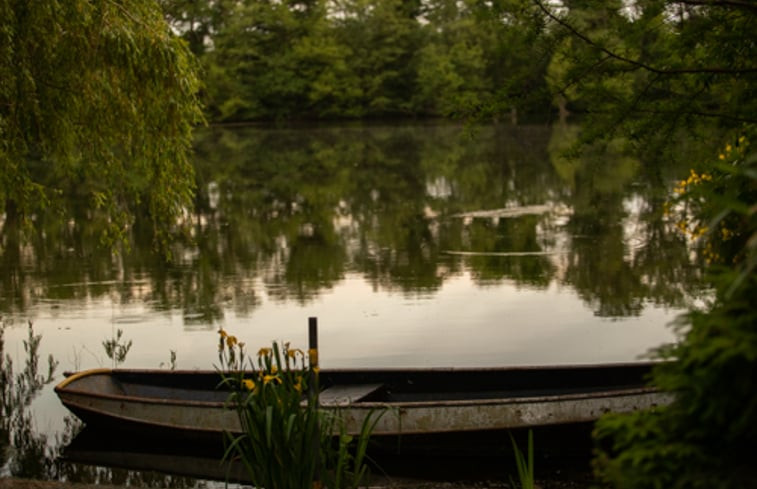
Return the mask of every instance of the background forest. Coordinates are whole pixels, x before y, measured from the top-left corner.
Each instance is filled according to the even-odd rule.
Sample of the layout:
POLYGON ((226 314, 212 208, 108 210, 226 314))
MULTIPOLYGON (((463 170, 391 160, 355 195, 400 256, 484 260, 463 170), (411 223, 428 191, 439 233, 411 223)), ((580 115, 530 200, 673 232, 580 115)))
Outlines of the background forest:
POLYGON ((516 1, 386 0, 314 0, 271 2, 216 0, 163 0, 163 5, 173 27, 187 40, 193 52, 201 58, 205 73, 205 96, 211 121, 236 121, 262 119, 384 117, 389 116, 446 116, 473 113, 507 99, 508 108, 530 116, 547 117, 551 109, 545 78, 551 60, 545 34, 546 18, 529 2, 516 1))
POLYGON ((395 117, 474 117, 513 122, 564 120, 569 113, 586 116, 584 140, 613 137, 612 128, 632 142, 650 136, 659 142, 654 149, 668 147, 677 131, 703 129, 711 152, 722 143, 722 137, 710 137, 722 129, 731 130, 753 120, 753 60, 755 7, 748 2, 643 0, 634 2, 585 0, 553 2, 530 0, 287 0, 279 2, 254 0, 160 0, 167 19, 202 63, 203 99, 210 122, 395 117))

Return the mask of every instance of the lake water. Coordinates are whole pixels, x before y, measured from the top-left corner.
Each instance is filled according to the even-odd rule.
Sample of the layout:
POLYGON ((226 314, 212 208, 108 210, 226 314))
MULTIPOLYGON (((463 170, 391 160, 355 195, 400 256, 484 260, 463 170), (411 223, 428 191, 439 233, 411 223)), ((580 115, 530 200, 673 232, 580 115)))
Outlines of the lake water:
MULTIPOLYGON (((276 339, 306 347, 308 316, 319 318, 322 367, 459 367, 619 362, 636 360, 651 348, 674 339, 668 323, 700 295, 697 269, 691 264, 686 241, 662 213, 674 183, 687 170, 639 160, 613 146, 592 151, 581 160, 566 159, 561 151, 574 142, 579 128, 569 126, 471 127, 419 124, 398 126, 352 126, 292 129, 214 128, 198 133, 196 157, 198 192, 192 239, 173 246, 173 263, 166 264, 152 252, 151 243, 135 234, 132 252, 113 257, 82 234, 55 243, 39 240, 0 257, 0 313, 3 317, 5 349, 19 371, 26 360, 27 321, 42 338, 38 354, 58 360, 55 382, 67 371, 106 366, 149 368, 212 369, 217 363, 217 330, 222 327, 256 350, 276 339), (116 339, 129 350, 121 362, 108 356, 103 342, 116 339)), ((34 431, 51 435, 63 430, 65 413, 48 384, 33 402, 34 431)))

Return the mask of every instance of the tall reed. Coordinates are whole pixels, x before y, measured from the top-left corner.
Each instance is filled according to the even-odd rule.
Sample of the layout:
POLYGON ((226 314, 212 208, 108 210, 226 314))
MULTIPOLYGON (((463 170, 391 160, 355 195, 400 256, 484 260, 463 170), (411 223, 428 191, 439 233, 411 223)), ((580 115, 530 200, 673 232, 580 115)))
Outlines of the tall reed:
MULTIPOLYGON (((533 431, 529 429, 526 453, 525 455, 516 442, 514 437, 510 433, 510 438, 513 450, 518 477, 521 489, 535 489, 534 468, 534 459, 533 436, 533 431)), ((510 479, 512 487, 516 485, 512 477, 510 479)))

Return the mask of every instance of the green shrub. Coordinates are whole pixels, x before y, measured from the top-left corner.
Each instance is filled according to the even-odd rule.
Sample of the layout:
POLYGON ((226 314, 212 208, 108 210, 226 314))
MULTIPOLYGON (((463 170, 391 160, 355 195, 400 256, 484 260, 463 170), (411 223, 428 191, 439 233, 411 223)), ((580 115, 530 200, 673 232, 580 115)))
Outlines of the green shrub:
POLYGON ((754 273, 757 258, 757 154, 749 148, 748 137, 742 136, 734 143, 726 146, 708 172, 693 171, 678 187, 679 199, 670 207, 680 229, 689 235, 700 259, 707 266, 713 289, 711 302, 700 310, 691 311, 677 323, 678 343, 657 350, 657 357, 670 360, 656 368, 653 375, 653 385, 676 394, 672 405, 650 411, 603 417, 594 430, 598 447, 595 462, 597 473, 603 480, 621 488, 740 488, 757 487, 757 467, 754 450, 757 445, 757 279, 754 273))

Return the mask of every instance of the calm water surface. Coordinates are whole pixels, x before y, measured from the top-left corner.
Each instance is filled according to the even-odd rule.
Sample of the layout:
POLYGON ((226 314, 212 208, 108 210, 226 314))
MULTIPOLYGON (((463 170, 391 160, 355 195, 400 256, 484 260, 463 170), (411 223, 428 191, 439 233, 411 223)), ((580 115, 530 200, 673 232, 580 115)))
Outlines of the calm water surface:
MULTIPOLYGON (((421 124, 412 126, 336 127, 276 130, 252 128, 209 129, 198 135, 196 160, 198 183, 197 214, 186 216, 193 224, 193 238, 173 247, 174 262, 168 265, 152 252, 151 243, 135 232, 132 252, 113 257, 99 249, 84 224, 71 223, 67 239, 54 242, 41 238, 16 250, 3 249, 0 259, 0 313, 3 317, 5 349, 19 371, 26 360, 27 320, 42 337, 38 354, 57 360, 56 381, 67 371, 118 364, 122 367, 212 369, 217 361, 217 330, 222 327, 256 349, 278 339, 305 347, 308 316, 318 316, 323 367, 462 367, 635 361, 650 348, 674 339, 667 324, 698 296, 698 272, 689 262, 687 243, 663 217, 663 207, 673 183, 685 170, 641 161, 615 147, 598 150, 577 161, 560 155, 576 139, 577 127, 470 128, 421 124), (103 343, 115 339, 129 350, 122 360, 110 357, 103 343)), ((33 403, 35 431, 53 436, 63 430, 65 413, 47 384, 33 403)))

